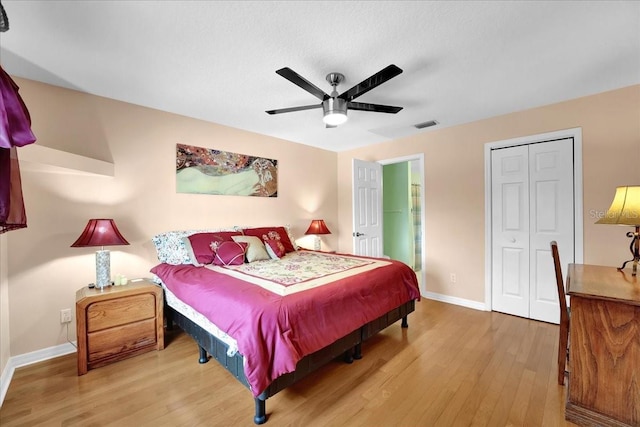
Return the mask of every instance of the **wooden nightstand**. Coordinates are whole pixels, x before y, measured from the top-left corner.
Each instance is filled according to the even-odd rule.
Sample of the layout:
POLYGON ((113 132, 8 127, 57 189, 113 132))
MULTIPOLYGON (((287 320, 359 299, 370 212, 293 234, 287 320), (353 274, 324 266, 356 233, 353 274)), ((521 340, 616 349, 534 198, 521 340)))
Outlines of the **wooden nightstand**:
POLYGON ((163 311, 163 295, 162 288, 148 281, 140 281, 121 286, 110 286, 101 290, 85 287, 78 290, 76 294, 76 306, 78 375, 86 374, 89 370, 136 355, 153 350, 162 350, 164 346, 163 311))

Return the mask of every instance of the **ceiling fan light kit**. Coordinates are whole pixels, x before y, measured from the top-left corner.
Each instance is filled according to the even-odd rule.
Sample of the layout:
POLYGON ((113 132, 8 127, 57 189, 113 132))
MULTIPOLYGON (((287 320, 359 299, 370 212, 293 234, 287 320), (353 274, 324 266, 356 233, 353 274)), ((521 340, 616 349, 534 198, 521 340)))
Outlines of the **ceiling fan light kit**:
POLYGON ((363 111, 389 113, 394 114, 400 111, 402 107, 356 102, 351 101, 396 76, 402 73, 402 69, 392 64, 339 95, 336 89, 337 85, 345 79, 343 74, 334 72, 327 74, 326 79, 333 88, 331 95, 326 93, 291 69, 287 67, 278 70, 275 72, 321 100, 321 103, 317 104, 295 107, 291 107, 273 110, 267 110, 266 113, 271 115, 319 108, 323 108, 323 121, 328 128, 333 128, 346 122, 348 109, 363 111))
POLYGON ((324 112, 323 121, 326 125, 331 126, 337 126, 342 124, 346 122, 348 118, 347 115, 347 102, 339 98, 329 98, 323 102, 323 108, 324 112))

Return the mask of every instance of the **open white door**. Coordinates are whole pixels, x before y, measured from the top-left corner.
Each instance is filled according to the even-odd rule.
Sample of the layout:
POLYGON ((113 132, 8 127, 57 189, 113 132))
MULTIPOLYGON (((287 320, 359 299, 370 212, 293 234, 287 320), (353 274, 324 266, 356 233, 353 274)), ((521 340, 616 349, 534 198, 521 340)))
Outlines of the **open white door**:
POLYGON ((382 222, 382 164, 353 159, 353 253, 359 255, 377 257, 382 257, 382 237, 383 233, 382 222))

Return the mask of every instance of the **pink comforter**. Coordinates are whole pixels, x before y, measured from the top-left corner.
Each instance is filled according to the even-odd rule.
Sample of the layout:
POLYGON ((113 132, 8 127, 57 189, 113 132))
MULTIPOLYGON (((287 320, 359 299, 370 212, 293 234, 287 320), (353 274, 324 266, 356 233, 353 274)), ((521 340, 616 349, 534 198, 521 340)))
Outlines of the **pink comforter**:
POLYGON ((285 296, 280 296, 248 282, 203 268, 186 265, 159 264, 151 270, 175 296, 195 309, 236 340, 240 352, 245 358, 245 374, 254 396, 258 396, 278 376, 295 370, 296 364, 301 358, 322 348, 400 305, 412 299, 419 299, 419 290, 415 273, 403 263, 392 261, 389 265, 346 278, 312 289, 285 296))

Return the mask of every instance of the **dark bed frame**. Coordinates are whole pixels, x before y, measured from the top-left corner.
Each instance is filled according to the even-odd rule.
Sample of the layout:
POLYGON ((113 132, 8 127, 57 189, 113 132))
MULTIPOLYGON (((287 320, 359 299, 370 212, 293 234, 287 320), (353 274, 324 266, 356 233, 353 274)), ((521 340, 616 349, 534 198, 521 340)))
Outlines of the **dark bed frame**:
MULTIPOLYGON (((415 300, 410 300, 376 319, 364 325, 329 345, 305 357, 298 362, 294 372, 284 374, 274 380, 259 396, 255 397, 255 413, 254 420, 255 424, 262 424, 267 421, 266 408, 266 399, 295 383, 337 357, 343 356, 345 362, 350 363, 362 357, 361 343, 402 318, 401 328, 408 328, 407 316, 415 310, 415 300)), ((199 346, 199 363, 206 363, 209 359, 208 355, 213 357, 239 381, 249 389, 249 385, 244 374, 243 363, 243 356, 238 352, 232 357, 227 356, 227 345, 183 315, 165 303, 165 311, 167 319, 167 328, 171 328, 174 323, 193 338, 199 346)))

